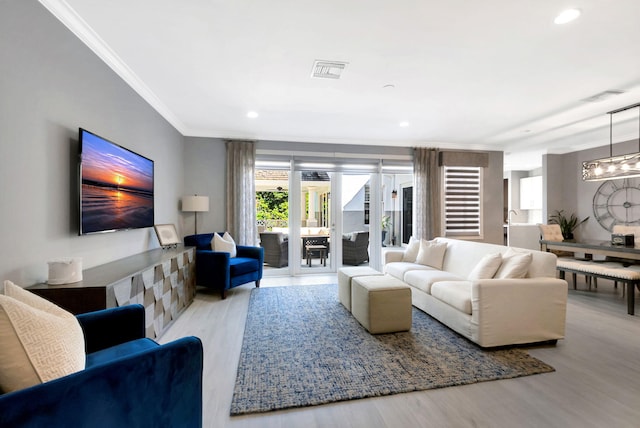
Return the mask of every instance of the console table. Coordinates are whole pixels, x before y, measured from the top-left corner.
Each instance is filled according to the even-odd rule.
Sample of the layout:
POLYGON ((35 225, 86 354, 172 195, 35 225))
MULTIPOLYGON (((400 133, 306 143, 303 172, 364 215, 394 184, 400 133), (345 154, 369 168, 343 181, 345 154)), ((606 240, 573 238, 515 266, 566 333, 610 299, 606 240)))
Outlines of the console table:
POLYGON ((155 249, 84 270, 82 281, 69 284, 52 285, 44 283, 33 285, 27 289, 53 302, 75 314, 131 304, 141 304, 146 308, 145 323, 147 337, 156 338, 160 336, 171 322, 179 316, 194 299, 196 289, 195 278, 195 248, 179 246, 171 249, 155 249))

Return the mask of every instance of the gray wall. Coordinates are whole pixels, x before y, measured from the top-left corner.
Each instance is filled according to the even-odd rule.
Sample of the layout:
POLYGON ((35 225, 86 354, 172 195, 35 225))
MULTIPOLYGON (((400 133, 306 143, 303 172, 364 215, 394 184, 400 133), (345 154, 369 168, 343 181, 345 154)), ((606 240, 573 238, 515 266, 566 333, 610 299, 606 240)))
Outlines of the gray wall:
POLYGON ((491 151, 489 154, 489 162, 488 167, 484 169, 483 184, 483 220, 484 242, 492 243, 501 245, 504 243, 503 214, 504 199, 503 196, 503 152, 491 151))
POLYGON ((154 160, 155 164, 155 207, 156 223, 182 224, 177 202, 183 192, 183 137, 159 115, 63 25, 36 1, 9 0, 0 2, 0 220, 1 237, 0 280, 10 279, 24 286, 48 279, 47 259, 80 255, 86 268, 147 250, 159 246, 153 228, 79 237, 77 223, 77 141, 78 127, 83 127, 154 160))
MULTIPOLYGON (((546 191, 546 209, 549 214, 556 210, 564 210, 566 215, 574 213, 581 219, 590 217, 588 221, 576 230, 575 235, 577 239, 610 239, 610 232, 603 228, 594 217, 593 206, 593 197, 602 182, 583 182, 582 177, 582 162, 609 156, 609 146, 605 145, 596 148, 569 153, 562 155, 544 155, 543 160, 543 178, 546 191)), ((613 155, 619 155, 629 153, 634 153, 638 151, 638 140, 633 140, 613 145, 613 155)), ((615 181, 621 183, 621 179, 615 181)))
MULTIPOLYGON (((185 141, 184 153, 185 171, 185 195, 197 194, 210 197, 210 208, 209 212, 198 213, 198 233, 218 231, 224 231, 226 227, 226 180, 226 149, 224 141, 220 139, 187 137, 185 141)), ((185 235, 193 234, 195 230, 195 213, 183 213, 185 235)))

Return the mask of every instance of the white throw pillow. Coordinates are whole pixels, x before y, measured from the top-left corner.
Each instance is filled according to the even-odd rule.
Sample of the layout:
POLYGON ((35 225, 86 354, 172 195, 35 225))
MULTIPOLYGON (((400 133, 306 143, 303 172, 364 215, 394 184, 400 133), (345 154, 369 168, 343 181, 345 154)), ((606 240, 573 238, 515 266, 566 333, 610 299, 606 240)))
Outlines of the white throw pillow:
POLYGON ((236 257, 237 253, 236 249, 236 245, 233 239, 227 231, 222 237, 216 233, 214 235, 214 251, 219 252, 225 252, 230 253, 230 258, 236 257))
POLYGON ((74 373, 84 369, 86 357, 83 331, 75 316, 52 303, 8 281, 4 281, 4 295, 0 295, 0 391, 4 393, 22 389, 74 373))
POLYGON ((420 240, 415 238, 411 236, 407 247, 403 255, 402 261, 406 262, 415 263, 418 253, 420 249, 420 240))
POLYGON ((524 278, 532 261, 532 254, 529 252, 518 252, 510 248, 502 255, 502 264, 494 276, 494 278, 504 279, 505 278, 524 278))
POLYGON ((488 254, 483 257, 474 268, 469 275, 467 279, 471 280, 488 279, 493 278, 496 273, 500 267, 502 262, 502 256, 499 252, 494 254, 488 254))
POLYGON ((443 264, 445 252, 448 244, 435 241, 420 240, 420 248, 415 262, 424 265, 432 267, 441 270, 443 264))

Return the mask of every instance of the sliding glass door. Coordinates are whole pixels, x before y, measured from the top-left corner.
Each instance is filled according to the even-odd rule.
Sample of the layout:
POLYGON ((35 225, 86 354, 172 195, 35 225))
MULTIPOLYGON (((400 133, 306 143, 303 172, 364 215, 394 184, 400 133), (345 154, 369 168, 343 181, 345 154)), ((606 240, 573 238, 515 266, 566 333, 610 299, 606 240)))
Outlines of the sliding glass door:
POLYGON ((290 171, 284 168, 288 165, 286 163, 279 169, 257 168, 255 172, 256 206, 256 215, 260 244, 264 249, 264 272, 273 275, 285 275, 289 273, 289 245, 288 241, 289 227, 290 171))
POLYGON ((381 270, 383 263, 383 251, 389 247, 398 247, 407 242, 411 232, 411 206, 412 174, 395 171, 380 174, 380 164, 329 164, 288 161, 272 162, 258 161, 256 169, 256 198, 258 229, 260 233, 260 244, 265 250, 264 275, 292 275, 336 272, 340 266, 370 266, 381 270))
POLYGON ((341 178, 341 197, 342 231, 341 235, 342 265, 349 266, 367 266, 371 264, 372 257, 380 247, 382 240, 377 238, 382 234, 380 228, 376 227, 379 216, 376 211, 376 186, 372 186, 376 174, 364 173, 342 173, 341 178))
POLYGON ((297 226, 292 236, 296 234, 294 238, 299 245, 299 251, 295 250, 294 258, 298 273, 335 272, 335 257, 333 249, 335 244, 334 233, 335 229, 333 197, 334 193, 332 179, 333 173, 318 169, 294 172, 294 178, 299 189, 296 193, 298 197, 295 202, 299 215, 291 217, 297 226))

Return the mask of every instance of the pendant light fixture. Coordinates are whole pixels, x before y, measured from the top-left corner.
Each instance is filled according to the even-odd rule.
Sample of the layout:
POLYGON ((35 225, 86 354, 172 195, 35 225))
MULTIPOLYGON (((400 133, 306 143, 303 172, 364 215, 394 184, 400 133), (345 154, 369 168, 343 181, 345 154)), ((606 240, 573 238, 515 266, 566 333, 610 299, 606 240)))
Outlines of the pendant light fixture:
POLYGON ((600 181, 627 178, 640 177, 640 103, 632 105, 608 112, 610 116, 610 152, 609 157, 605 158, 582 162, 582 177, 584 181, 600 181), (633 108, 639 108, 639 139, 638 137, 639 147, 638 152, 613 157, 612 151, 613 139, 612 135, 613 127, 613 115, 633 108))

